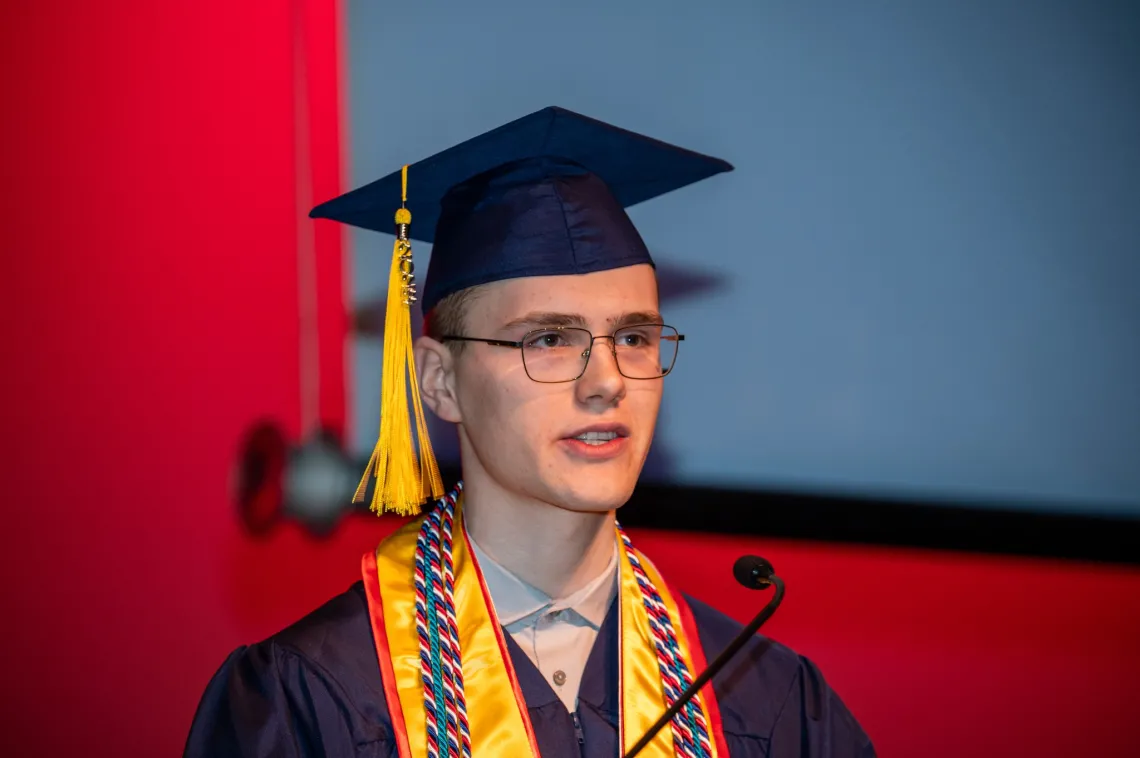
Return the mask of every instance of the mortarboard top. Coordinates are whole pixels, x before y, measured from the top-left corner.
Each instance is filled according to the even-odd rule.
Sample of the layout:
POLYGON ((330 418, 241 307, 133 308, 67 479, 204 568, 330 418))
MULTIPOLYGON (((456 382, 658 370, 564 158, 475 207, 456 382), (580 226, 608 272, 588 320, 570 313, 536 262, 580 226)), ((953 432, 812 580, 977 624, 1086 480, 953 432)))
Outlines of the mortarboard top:
MULTIPOLYGON (((732 169, 729 163, 644 136, 556 107, 548 107, 407 166, 407 208, 413 219, 407 231, 408 238, 434 244, 421 302, 426 313, 446 295, 471 286, 514 277, 582 273, 653 261, 623 209, 732 169)), ((398 171, 318 206, 309 214, 384 233, 393 231, 392 214, 402 198, 404 171, 398 171)))
POLYGON ((410 304, 420 297, 425 315, 445 296, 481 284, 513 278, 596 272, 653 261, 624 208, 732 169, 731 164, 551 106, 448 149, 314 208, 309 215, 383 232, 392 230, 394 209, 396 237, 390 273, 385 324, 380 435, 354 501, 364 497, 370 472, 377 477, 372 510, 414 513, 428 496, 442 497, 442 482, 427 433, 413 362, 410 316, 410 304), (413 239, 434 244, 423 292, 416 292, 410 243, 413 239), (408 410, 409 394, 415 414, 414 421, 408 410))

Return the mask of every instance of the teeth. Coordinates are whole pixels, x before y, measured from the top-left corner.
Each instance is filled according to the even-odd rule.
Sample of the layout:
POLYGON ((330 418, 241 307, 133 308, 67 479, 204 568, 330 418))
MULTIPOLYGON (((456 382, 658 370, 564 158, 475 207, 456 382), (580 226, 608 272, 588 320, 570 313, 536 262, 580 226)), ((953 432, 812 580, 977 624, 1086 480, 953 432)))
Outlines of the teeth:
POLYGON ((586 432, 574 438, 589 444, 601 445, 618 437, 617 432, 586 432))

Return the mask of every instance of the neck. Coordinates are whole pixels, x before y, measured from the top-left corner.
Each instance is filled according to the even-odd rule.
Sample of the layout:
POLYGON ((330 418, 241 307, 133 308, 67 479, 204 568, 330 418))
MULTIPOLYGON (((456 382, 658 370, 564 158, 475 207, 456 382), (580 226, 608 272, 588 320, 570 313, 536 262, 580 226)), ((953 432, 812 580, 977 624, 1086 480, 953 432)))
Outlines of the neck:
POLYGON ((463 516, 468 532, 479 547, 504 568, 553 598, 565 597, 589 583, 605 570, 615 549, 614 512, 586 513, 572 511, 532 499, 513 495, 477 480, 464 482, 463 516))

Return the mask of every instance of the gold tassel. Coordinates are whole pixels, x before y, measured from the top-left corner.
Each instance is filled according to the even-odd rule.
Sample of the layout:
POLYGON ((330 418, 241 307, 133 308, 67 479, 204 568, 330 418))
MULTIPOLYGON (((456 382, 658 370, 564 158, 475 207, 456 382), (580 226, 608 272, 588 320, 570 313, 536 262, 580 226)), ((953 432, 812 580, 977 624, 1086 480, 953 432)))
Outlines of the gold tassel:
POLYGON ((370 509, 378 514, 393 510, 402 515, 415 515, 426 498, 438 499, 444 495, 442 481, 429 438, 415 369, 410 309, 416 298, 411 246, 408 234, 411 215, 405 206, 407 193, 407 166, 403 166, 401 208, 395 213, 397 231, 390 274, 385 318, 380 431, 378 441, 354 497, 354 502, 363 502, 370 474, 376 478, 370 509), (415 429, 413 433, 408 403, 409 390, 415 417, 415 429), (419 459, 417 463, 414 449, 417 438, 419 443, 419 459))

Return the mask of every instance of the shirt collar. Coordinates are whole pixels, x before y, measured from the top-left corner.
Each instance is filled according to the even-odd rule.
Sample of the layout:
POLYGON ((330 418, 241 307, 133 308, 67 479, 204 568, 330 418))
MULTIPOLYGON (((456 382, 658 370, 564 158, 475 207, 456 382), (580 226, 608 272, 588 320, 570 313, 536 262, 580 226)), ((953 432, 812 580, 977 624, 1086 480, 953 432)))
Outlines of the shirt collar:
POLYGON ((601 574, 579 590, 563 598, 553 598, 523 580, 492 559, 468 534, 467 539, 477 560, 500 623, 504 626, 522 628, 533 624, 546 613, 567 609, 574 612, 596 631, 600 627, 606 616, 616 590, 617 549, 616 542, 609 562, 601 574))

